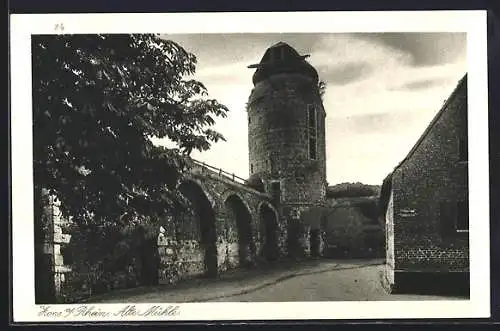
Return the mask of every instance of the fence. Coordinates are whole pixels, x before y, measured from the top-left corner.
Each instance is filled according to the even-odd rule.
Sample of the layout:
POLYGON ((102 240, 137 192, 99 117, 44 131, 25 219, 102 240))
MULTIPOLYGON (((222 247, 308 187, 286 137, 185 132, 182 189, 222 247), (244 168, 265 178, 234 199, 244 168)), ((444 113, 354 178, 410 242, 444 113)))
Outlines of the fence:
POLYGON ((223 170, 224 169, 214 167, 204 162, 193 159, 192 160, 193 163, 211 171, 214 173, 217 173, 220 177, 224 177, 240 184, 246 185, 248 184, 247 180, 235 175, 234 173, 230 173, 223 170))

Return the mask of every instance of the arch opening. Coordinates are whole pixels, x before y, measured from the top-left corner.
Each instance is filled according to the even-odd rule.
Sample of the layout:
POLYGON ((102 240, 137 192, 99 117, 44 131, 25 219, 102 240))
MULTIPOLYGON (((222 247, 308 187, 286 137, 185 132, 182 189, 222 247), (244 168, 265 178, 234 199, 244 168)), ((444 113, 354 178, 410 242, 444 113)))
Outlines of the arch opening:
POLYGON ((225 206, 232 224, 236 227, 237 240, 238 246, 238 264, 243 267, 250 267, 253 263, 253 258, 255 255, 255 244, 252 237, 252 224, 251 226, 252 218, 250 212, 241 199, 241 198, 234 194, 226 199, 224 203, 225 206))
POLYGON ((320 249, 321 241, 320 237, 321 233, 319 228, 311 228, 310 231, 309 235, 310 253, 311 257, 319 257, 320 255, 320 249))
POLYGON ((259 215, 260 249, 259 256, 266 261, 275 261, 278 257, 278 246, 277 242, 278 236, 278 227, 276 214, 274 210, 269 207, 266 203, 265 203, 260 206, 259 211, 259 215))
POLYGON ((214 277, 217 275, 217 249, 216 244, 217 234, 216 229, 215 214, 211 204, 203 190, 198 184, 192 181, 186 181, 179 186, 179 190, 184 197, 189 201, 190 207, 190 213, 182 215, 181 219, 176 230, 176 236, 182 240, 185 244, 190 242, 192 243, 195 241, 199 242, 199 248, 203 257, 203 266, 205 276, 214 277))

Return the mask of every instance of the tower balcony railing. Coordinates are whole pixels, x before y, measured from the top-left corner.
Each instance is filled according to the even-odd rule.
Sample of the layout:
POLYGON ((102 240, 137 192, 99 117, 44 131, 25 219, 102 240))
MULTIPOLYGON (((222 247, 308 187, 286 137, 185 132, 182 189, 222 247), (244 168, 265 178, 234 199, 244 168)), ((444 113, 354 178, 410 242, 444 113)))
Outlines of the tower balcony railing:
POLYGON ((218 174, 218 176, 228 179, 232 181, 243 185, 247 185, 248 181, 245 179, 238 176, 233 173, 225 172, 222 168, 218 168, 201 161, 193 159, 190 160, 195 164, 199 166, 203 169, 206 169, 210 171, 214 174, 218 174))

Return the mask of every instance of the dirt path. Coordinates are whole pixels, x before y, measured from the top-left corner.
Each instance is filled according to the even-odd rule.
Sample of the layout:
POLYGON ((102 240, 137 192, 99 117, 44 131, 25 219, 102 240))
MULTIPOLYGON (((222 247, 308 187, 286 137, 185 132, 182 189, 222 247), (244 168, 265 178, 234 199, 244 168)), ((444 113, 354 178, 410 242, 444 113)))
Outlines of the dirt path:
POLYGON ((205 302, 209 301, 232 302, 334 301, 369 300, 418 300, 461 299, 448 297, 413 295, 391 295, 386 292, 381 285, 380 278, 382 267, 381 261, 346 261, 318 260, 309 261, 299 264, 280 265, 266 270, 241 270, 230 274, 222 275, 218 280, 195 279, 184 282, 174 287, 170 286, 160 286, 153 288, 142 288, 115 292, 90 301, 98 303, 119 303, 128 302, 141 303, 152 302, 159 303, 205 302))

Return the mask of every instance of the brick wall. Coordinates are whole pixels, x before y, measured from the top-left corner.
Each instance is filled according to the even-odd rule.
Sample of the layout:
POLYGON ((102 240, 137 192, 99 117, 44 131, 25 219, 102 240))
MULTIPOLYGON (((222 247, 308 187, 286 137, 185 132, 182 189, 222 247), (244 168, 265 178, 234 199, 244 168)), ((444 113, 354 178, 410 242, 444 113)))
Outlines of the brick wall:
POLYGON ((399 271, 458 271, 467 272, 469 265, 469 255, 468 232, 462 233, 454 231, 444 230, 444 226, 443 207, 447 204, 455 206, 458 201, 467 201, 468 184, 467 163, 460 160, 460 139, 467 139, 467 86, 465 80, 451 96, 437 119, 413 152, 392 174, 394 250, 394 270, 399 271))

